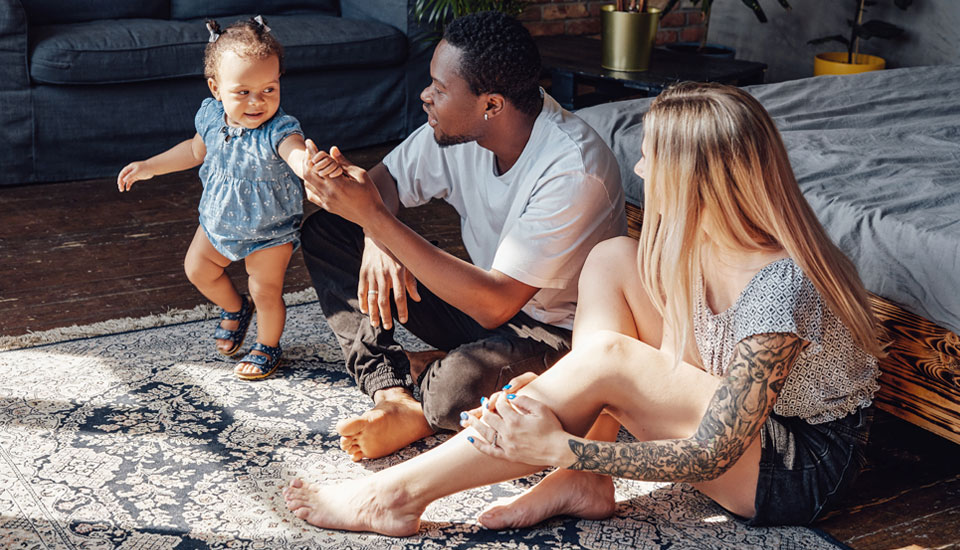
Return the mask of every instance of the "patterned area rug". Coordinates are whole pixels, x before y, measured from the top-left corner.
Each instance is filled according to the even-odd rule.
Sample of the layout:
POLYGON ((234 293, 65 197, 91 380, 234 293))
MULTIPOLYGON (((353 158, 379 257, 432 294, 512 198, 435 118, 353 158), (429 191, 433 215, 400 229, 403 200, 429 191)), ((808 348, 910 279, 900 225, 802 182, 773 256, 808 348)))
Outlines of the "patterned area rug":
MULTIPOLYGON (((385 459, 353 463, 340 449, 333 427, 339 418, 365 411, 369 404, 342 369, 340 351, 315 302, 290 307, 284 341, 288 361, 277 376, 259 383, 241 382, 232 375, 232 362, 219 358, 210 339, 214 321, 195 321, 0 352, 0 548, 19 549, 280 549, 530 548, 651 549, 842 549, 819 531, 802 528, 749 528, 688 485, 617 482, 618 511, 605 522, 558 518, 534 528, 499 532, 483 529, 474 519, 491 501, 523 491, 537 481, 537 476, 453 495, 428 508, 419 535, 402 539, 316 529, 298 520, 284 508, 280 488, 296 475, 315 480, 340 480, 364 476, 437 445, 444 436, 432 437, 385 459)), ((418 345, 407 335, 405 344, 418 345)))

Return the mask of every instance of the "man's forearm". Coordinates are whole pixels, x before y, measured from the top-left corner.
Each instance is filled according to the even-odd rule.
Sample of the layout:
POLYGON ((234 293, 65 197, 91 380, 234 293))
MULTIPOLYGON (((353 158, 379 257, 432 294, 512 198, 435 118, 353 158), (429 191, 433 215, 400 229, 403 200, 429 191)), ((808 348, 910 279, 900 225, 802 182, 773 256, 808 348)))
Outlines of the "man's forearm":
POLYGON ((526 301, 503 296, 496 275, 458 258, 436 247, 393 216, 384 215, 365 228, 365 234, 387 250, 415 276, 417 280, 442 300, 459 309, 487 328, 498 326, 515 315, 526 301))

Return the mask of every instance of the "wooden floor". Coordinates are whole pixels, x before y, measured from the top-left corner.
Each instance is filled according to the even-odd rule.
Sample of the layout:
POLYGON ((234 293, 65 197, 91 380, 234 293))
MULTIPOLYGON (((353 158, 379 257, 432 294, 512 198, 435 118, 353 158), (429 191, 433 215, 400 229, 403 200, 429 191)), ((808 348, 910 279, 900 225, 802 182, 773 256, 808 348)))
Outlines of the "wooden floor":
MULTIPOLYGON (((120 194, 112 180, 103 180, 0 188, 0 335, 11 336, 30 332, 129 316, 138 317, 175 308, 186 309, 206 301, 185 279, 181 261, 198 222, 196 210, 201 190, 195 170, 136 184, 132 192, 120 194)), ((870 465, 841 509, 831 513, 816 526, 856 549, 960 548, 960 447, 879 411, 868 453, 870 465)), ((435 244, 464 257, 456 213, 439 202, 409 211, 403 220, 435 244)), ((311 284, 299 253, 292 262, 286 280, 286 291, 302 290, 311 284)), ((347 155, 363 167, 375 164, 389 149, 389 145, 351 152, 347 155)), ((240 288, 245 287, 242 265, 233 265, 229 270, 240 288)))

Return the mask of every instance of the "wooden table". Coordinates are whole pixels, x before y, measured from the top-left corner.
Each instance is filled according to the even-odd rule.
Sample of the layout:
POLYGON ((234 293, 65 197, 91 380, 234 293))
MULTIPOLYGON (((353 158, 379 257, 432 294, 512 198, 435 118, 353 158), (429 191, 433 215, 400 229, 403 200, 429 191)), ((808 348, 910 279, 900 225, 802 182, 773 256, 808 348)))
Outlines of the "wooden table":
POLYGON ((717 82, 741 86, 762 83, 767 66, 763 63, 679 53, 656 47, 652 53, 648 71, 632 72, 608 70, 601 67, 602 45, 600 40, 581 36, 546 36, 536 38, 544 69, 551 79, 550 94, 566 109, 579 108, 632 95, 654 96, 673 83, 684 81, 717 82), (589 94, 578 93, 582 83, 594 88, 589 94))

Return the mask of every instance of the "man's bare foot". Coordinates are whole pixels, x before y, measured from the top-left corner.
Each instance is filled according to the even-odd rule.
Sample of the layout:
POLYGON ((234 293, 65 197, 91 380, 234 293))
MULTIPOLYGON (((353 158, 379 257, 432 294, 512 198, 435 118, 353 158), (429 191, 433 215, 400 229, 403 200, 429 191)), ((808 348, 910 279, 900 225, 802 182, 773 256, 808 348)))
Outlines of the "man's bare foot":
POLYGON ((434 433, 425 418, 421 404, 402 388, 396 387, 378 391, 375 397, 376 405, 361 415, 342 420, 337 424, 336 429, 341 436, 340 445, 351 457, 353 461, 359 461, 364 458, 373 459, 388 455, 414 442, 434 433))
POLYGON ((437 350, 431 350, 416 352, 403 350, 408 358, 411 377, 414 384, 416 384, 427 366, 435 361, 442 359, 447 355, 447 351, 437 350))
POLYGON ((414 535, 419 529, 420 517, 424 509, 411 501, 402 489, 392 490, 382 489, 378 491, 370 478, 356 480, 337 486, 318 486, 296 478, 283 491, 286 506, 299 518, 317 527, 353 531, 369 531, 395 537, 414 535))
POLYGON ((528 527, 539 523, 554 516, 565 515, 594 520, 609 518, 616 509, 613 481, 611 477, 584 472, 562 469, 553 471, 534 487, 507 503, 491 506, 478 517, 480 523, 490 529, 502 529, 528 527))

